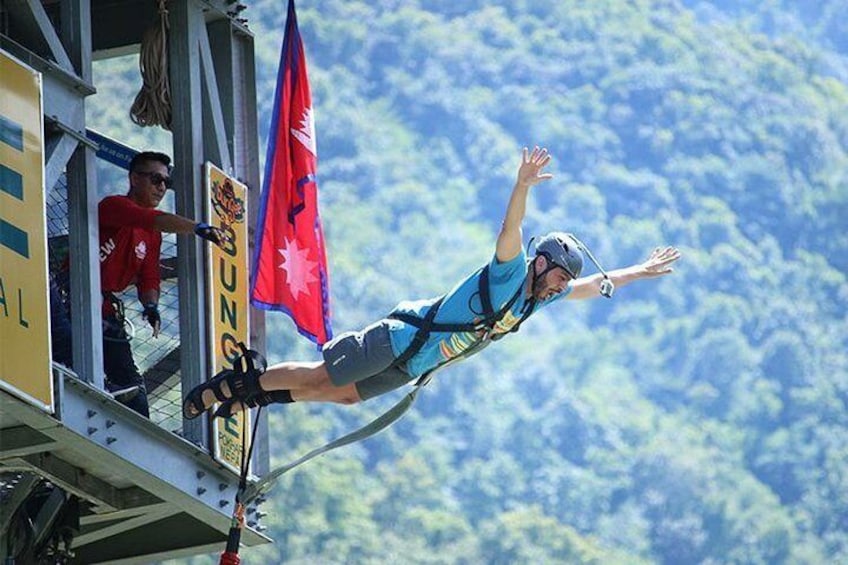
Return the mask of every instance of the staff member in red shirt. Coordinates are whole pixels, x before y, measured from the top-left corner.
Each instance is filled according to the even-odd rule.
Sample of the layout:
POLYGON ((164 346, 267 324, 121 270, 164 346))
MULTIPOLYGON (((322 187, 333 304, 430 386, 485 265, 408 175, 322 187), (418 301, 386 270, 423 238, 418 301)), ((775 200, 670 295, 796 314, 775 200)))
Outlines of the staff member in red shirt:
POLYGON ((158 336, 161 320, 158 305, 160 293, 160 273, 159 266, 162 232, 175 233, 192 233, 219 246, 224 242, 226 237, 222 231, 209 225, 157 209, 171 183, 170 172, 171 157, 162 153, 147 151, 139 153, 131 160, 129 171, 129 192, 125 195, 108 196, 99 203, 101 286, 103 297, 103 355, 107 389, 126 405, 144 416, 149 418, 149 405, 144 381, 134 361, 128 335, 125 329, 124 305, 116 295, 131 285, 137 286, 139 300, 143 306, 143 316, 152 327, 154 337, 158 336))

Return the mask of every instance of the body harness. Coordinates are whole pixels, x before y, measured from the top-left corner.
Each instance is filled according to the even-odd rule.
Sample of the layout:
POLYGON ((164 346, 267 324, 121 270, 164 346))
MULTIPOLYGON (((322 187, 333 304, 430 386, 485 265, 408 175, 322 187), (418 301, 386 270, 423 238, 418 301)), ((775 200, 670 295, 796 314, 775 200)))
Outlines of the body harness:
POLYGON ((428 340, 432 332, 460 333, 465 332, 475 332, 478 336, 477 340, 457 357, 445 361, 428 371, 416 381, 416 386, 422 386, 428 383, 434 371, 458 359, 467 357, 492 341, 502 338, 508 333, 519 331, 519 327, 534 310, 536 304, 535 297, 531 297, 524 305, 520 319, 508 332, 497 334, 493 333, 496 326, 510 310, 524 290, 525 278, 513 295, 501 309, 495 311, 492 305, 489 286, 489 265, 487 264, 479 271, 478 292, 483 310, 483 318, 475 322, 465 323, 450 323, 434 322, 435 318, 445 297, 441 297, 431 305, 423 317, 413 314, 393 311, 388 317, 416 327, 417 331, 409 345, 395 360, 392 366, 403 368, 407 362, 419 352, 428 340))

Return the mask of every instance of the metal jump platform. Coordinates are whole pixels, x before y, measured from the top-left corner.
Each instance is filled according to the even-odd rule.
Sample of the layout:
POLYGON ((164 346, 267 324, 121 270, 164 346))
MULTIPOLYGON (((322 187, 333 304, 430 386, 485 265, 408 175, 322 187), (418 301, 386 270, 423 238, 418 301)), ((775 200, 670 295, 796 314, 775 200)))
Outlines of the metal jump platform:
MULTIPOLYGON (((143 418, 104 393, 97 215, 98 153, 103 147, 86 129, 86 98, 97 92, 92 80, 92 60, 138 53, 144 33, 160 19, 159 6, 166 7, 169 28, 167 54, 170 85, 175 184, 186 188, 175 193, 174 212, 199 220, 208 212, 203 190, 210 164, 245 185, 248 210, 258 201, 259 170, 253 36, 240 16, 244 6, 235 0, 0 0, 0 56, 36 75, 41 91, 41 168, 43 198, 38 219, 47 226, 40 238, 27 231, 16 206, 27 198, 28 174, 18 160, 32 142, 13 102, 16 86, 8 73, 0 73, 0 349, 0 556, 8 563, 139 563, 223 550, 230 524, 239 475, 220 455, 220 430, 204 417, 184 422, 179 409, 183 394, 213 374, 215 353, 208 331, 210 308, 207 250, 197 238, 172 236, 163 243, 163 329, 171 328, 170 338, 132 344, 150 391, 151 419, 143 418), (36 248, 43 243, 45 263, 53 264, 56 244, 70 254, 68 301, 71 309, 73 370, 52 362, 37 346, 14 336, 48 325, 46 280, 22 277, 10 259, 16 253, 39 265, 38 254, 22 253, 19 242, 36 248), (21 393, 14 383, 44 382, 44 398, 21 393), (32 356, 33 364, 14 364, 23 350, 32 356)), ((260 509, 249 506, 241 544, 252 546, 272 541, 262 533, 260 509)), ((267 418, 260 419, 252 472, 257 477, 268 472, 267 418)), ((252 348, 264 351, 264 319, 260 311, 250 310, 249 336, 252 348)))

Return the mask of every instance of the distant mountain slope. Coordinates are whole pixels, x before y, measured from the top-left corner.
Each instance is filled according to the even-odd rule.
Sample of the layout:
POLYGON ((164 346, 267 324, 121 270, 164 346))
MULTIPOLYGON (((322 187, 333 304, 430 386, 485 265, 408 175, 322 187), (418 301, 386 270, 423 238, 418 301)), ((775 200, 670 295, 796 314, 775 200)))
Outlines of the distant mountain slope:
MULTIPOLYGON (((297 3, 315 101, 321 204, 329 250, 336 333, 370 322, 402 299, 437 295, 491 256, 522 144, 543 143, 554 153, 555 180, 533 193, 525 226, 525 237, 556 228, 579 232, 608 268, 640 261, 655 244, 681 245, 686 256, 673 276, 623 289, 614 300, 556 306, 474 360, 439 374, 410 415, 375 439, 308 464, 276 490, 269 532, 279 543, 256 554, 267 562, 444 563, 816 563, 848 561, 848 494, 842 469, 848 457, 848 233, 848 86, 843 2, 732 2, 535 0, 531 2, 302 0, 297 3)), ((272 413, 273 456, 281 462, 379 413, 389 399, 352 407, 285 406, 272 413)), ((246 14, 257 37, 261 131, 266 136, 285 11, 279 1, 252 2, 246 14)), ((287 318, 268 315, 270 359, 318 356, 296 336, 287 318)))

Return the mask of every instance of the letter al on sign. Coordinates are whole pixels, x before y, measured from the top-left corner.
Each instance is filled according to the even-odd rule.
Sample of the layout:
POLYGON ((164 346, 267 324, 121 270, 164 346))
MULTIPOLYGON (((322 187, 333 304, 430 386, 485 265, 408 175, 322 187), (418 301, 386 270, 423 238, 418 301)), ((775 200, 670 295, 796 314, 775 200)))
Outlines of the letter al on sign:
POLYGON ((47 412, 53 413, 53 384, 51 365, 50 327, 46 230, 42 86, 41 75, 0 49, 0 175, 0 283, 2 296, 0 306, 0 387, 47 412))

